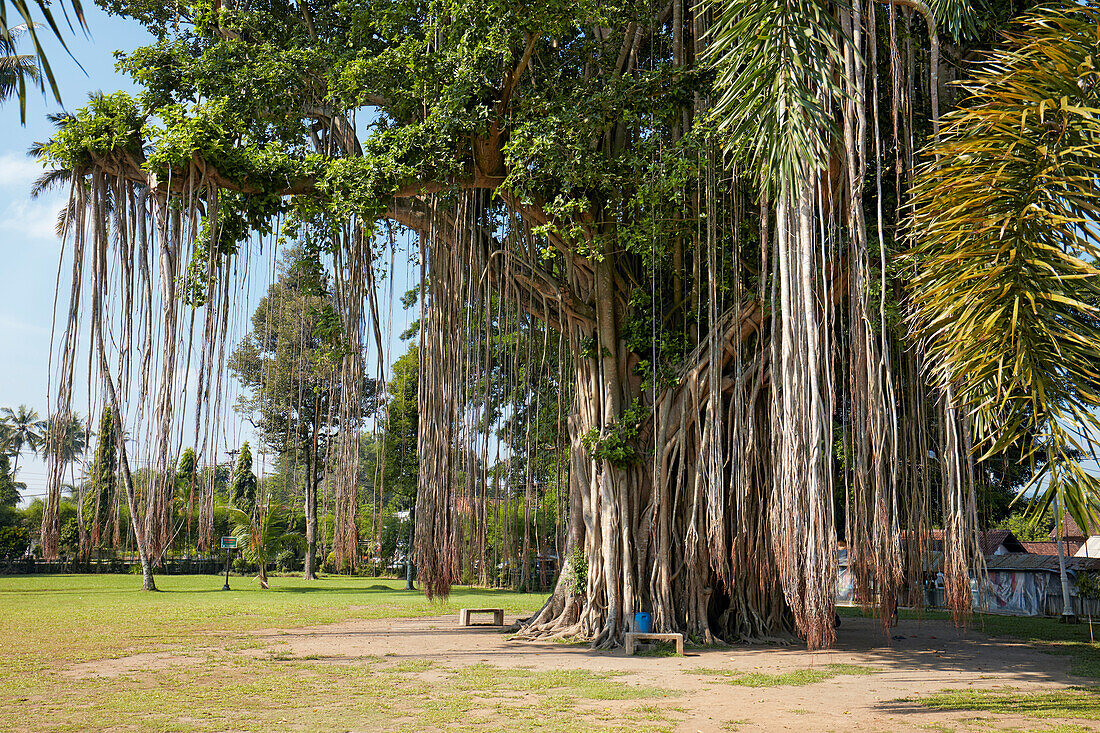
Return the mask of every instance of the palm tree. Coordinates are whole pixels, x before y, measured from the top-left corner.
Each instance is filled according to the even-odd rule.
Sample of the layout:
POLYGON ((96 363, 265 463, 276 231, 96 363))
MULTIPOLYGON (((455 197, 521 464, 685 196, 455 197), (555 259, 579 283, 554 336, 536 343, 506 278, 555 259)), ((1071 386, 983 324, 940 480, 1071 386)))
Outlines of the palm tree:
MULTIPOLYGON (((36 455, 44 437, 45 422, 41 420, 36 410, 30 408, 25 405, 20 405, 14 410, 9 407, 2 408, 3 421, 7 426, 7 442, 10 447, 14 460, 12 468, 12 474, 13 480, 18 470, 18 463, 21 452, 26 446, 36 455)), ((4 73, 0 69, 0 76, 4 73)))
MULTIPOLYGON (((61 97, 52 69, 40 43, 37 30, 41 25, 46 25, 68 52, 60 27, 52 13, 50 0, 0 0, 0 17, 7 18, 8 2, 25 23, 13 28, 4 28, 0 34, 0 54, 4 54, 0 63, 0 99, 5 99, 16 93, 20 103, 21 122, 25 122, 27 80, 33 82, 40 90, 45 91, 45 84, 48 83, 56 101, 60 104, 61 97), (16 38, 25 33, 31 37, 33 54, 16 55, 16 38), (34 10, 41 14, 41 21, 36 20, 34 10)), ((63 18, 69 29, 73 31, 73 19, 85 32, 87 28, 81 0, 67 0, 61 4, 63 18), (71 8, 73 16, 68 16, 71 8)))
MULTIPOLYGON (((969 98, 959 111, 950 115, 932 160, 918 173, 910 229, 915 243, 909 256, 916 275, 912 285, 914 327, 930 346, 936 378, 954 387, 961 401, 972 408, 976 437, 989 454, 1030 431, 1038 437, 1028 457, 1033 463, 1040 450, 1050 457, 1016 498, 1037 490, 1036 517, 1054 504, 1068 512, 1082 528, 1094 525, 1100 503, 1100 483, 1080 465, 1100 427, 1096 386, 1100 381, 1100 230, 1100 192, 1095 181, 1100 167, 1100 81, 1093 67, 1100 3, 1064 0, 1032 12, 1008 37, 1005 48, 993 52, 964 89, 969 98)), ((1067 579, 1063 569, 1063 617, 1072 616, 1067 579)))
POLYGON ((260 584, 263 589, 269 588, 266 572, 266 567, 275 557, 279 551, 289 543, 301 543, 301 534, 287 531, 289 525, 286 511, 274 506, 261 507, 250 514, 233 507, 227 507, 228 516, 234 526, 233 533, 238 539, 238 543, 243 549, 243 558, 257 566, 260 584))
POLYGON ((49 423, 53 424, 48 426, 40 443, 43 454, 57 456, 62 464, 67 466, 80 458, 85 452, 87 445, 87 430, 78 415, 72 414, 67 419, 59 420, 57 415, 51 417, 49 423))
POLYGON ((42 76, 37 57, 33 54, 19 54, 16 47, 18 38, 29 30, 25 24, 7 30, 5 34, 0 34, 0 100, 5 100, 25 88, 27 80, 38 82, 42 76))

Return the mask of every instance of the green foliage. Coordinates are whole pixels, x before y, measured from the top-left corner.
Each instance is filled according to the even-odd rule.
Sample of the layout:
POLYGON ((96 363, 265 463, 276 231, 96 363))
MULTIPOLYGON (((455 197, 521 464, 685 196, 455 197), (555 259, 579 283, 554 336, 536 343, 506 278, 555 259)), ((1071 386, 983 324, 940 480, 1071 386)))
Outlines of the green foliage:
POLYGON ((1092 600, 1100 600, 1100 578, 1097 573, 1080 571, 1076 574, 1075 585, 1077 591, 1077 595, 1092 600))
POLYGON ((196 469, 196 456, 193 448, 188 447, 181 454, 176 471, 175 476, 177 491, 181 498, 188 497, 192 495, 199 479, 196 469))
POLYGON ((80 545, 80 532, 78 520, 75 515, 61 523, 59 534, 59 547, 63 555, 71 557, 75 557, 79 551, 80 545))
POLYGON ((564 572, 568 573, 568 585, 573 595, 582 597, 587 594, 588 584, 588 562, 583 548, 575 548, 567 557, 564 572))
POLYGON ((301 571, 303 564, 302 560, 295 551, 291 549, 280 551, 275 558, 276 569, 280 572, 285 572, 289 573, 301 571))
POLYGON ((385 411, 384 459, 386 496, 390 499, 394 510, 408 509, 415 504, 419 470, 417 446, 419 418, 418 395, 419 358, 417 344, 411 344, 406 353, 393 364, 390 383, 387 387, 385 411))
POLYGON ((20 491, 26 488, 25 484, 16 482, 12 474, 12 468, 9 457, 4 453, 0 452, 0 506, 16 507, 20 500, 20 491))
MULTIPOLYGON (((118 477, 117 438, 116 429, 112 410, 110 406, 104 406, 100 419, 95 450, 87 490, 87 496, 92 508, 90 520, 100 527, 106 527, 110 522, 117 497, 118 477)), ((102 539, 108 539, 105 534, 102 539)))
POLYGON ((1021 541, 1048 541, 1049 533, 1053 526, 1053 515, 1049 512, 1037 518, 1032 511, 1022 510, 1012 513, 999 524, 997 528, 1008 529, 1021 541))
POLYGON ((230 501, 233 506, 247 515, 251 516, 256 511, 256 499, 257 479, 252 470, 252 457, 249 445, 246 440, 241 446, 234 470, 232 482, 230 486, 230 501))
POLYGON ((0 558, 9 559, 16 559, 24 556, 29 548, 30 544, 30 537, 26 528, 22 526, 9 525, 0 527, 0 558))
POLYGON ((607 460, 611 465, 624 469, 637 462, 640 458, 635 442, 643 423, 652 414, 649 409, 641 404, 640 400, 635 400, 619 421, 606 426, 602 432, 595 427, 580 438, 594 460, 607 460))
POLYGON ((233 525, 232 534, 238 538, 239 554, 233 565, 240 563, 249 570, 258 569, 262 578, 266 577, 265 571, 268 565, 282 553, 288 550, 292 551, 301 541, 301 535, 288 529, 289 515, 285 510, 277 507, 259 508, 254 514, 248 514, 238 509, 228 509, 228 517, 233 525))
POLYGON ((41 151, 45 162, 67 170, 78 170, 91 164, 96 156, 109 157, 115 154, 141 155, 146 116, 136 100, 126 93, 119 92, 111 94, 96 93, 92 95, 87 106, 66 117, 52 139, 41 151))

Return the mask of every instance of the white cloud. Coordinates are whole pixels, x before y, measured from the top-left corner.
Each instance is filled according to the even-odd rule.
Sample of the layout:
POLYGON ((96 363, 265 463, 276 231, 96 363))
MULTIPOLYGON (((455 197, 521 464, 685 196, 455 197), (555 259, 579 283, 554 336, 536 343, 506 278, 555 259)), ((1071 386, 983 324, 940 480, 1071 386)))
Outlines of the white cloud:
POLYGON ((44 199, 33 200, 28 197, 11 201, 5 209, 0 220, 0 230, 12 233, 28 239, 53 241, 57 239, 56 228, 57 217, 65 202, 60 197, 55 195, 44 199))
POLYGON ((0 154, 0 187, 18 187, 28 192, 33 182, 44 172, 44 168, 35 160, 24 154, 9 152, 0 154))
POLYGON ((48 335, 50 330, 47 326, 38 323, 34 323, 2 313, 0 313, 0 333, 5 336, 48 335))

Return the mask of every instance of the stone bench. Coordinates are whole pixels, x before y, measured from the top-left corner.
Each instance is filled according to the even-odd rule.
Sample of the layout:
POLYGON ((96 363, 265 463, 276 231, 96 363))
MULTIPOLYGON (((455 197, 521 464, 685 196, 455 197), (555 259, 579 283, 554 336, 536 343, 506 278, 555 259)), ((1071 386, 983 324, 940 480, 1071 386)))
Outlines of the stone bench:
MULTIPOLYGON (((500 626, 504 626, 504 613, 503 609, 489 608, 484 609, 461 609, 459 612, 458 621, 460 626, 472 626, 471 619, 471 614, 493 614, 493 621, 491 625, 500 626)), ((490 625, 488 624, 476 624, 479 625, 490 625)))
POLYGON ((626 655, 630 656, 634 654, 635 650, 635 646, 638 641, 674 641, 676 644, 676 653, 682 657, 684 654, 684 642, 682 633, 653 633, 627 632, 625 635, 625 642, 624 644, 626 655))

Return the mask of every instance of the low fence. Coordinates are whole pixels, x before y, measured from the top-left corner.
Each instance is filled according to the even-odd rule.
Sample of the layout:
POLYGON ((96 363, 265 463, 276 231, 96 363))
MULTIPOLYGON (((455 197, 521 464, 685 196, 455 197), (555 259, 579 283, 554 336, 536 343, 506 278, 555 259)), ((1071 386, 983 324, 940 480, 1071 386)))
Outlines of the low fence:
MULTIPOLYGON (((76 573, 89 574, 130 573, 133 566, 139 572, 139 564, 120 560, 94 560, 84 563, 69 560, 45 561, 34 558, 22 558, 17 560, 7 561, 0 561, 0 575, 35 574, 65 574, 76 573)), ((224 561, 215 559, 181 559, 166 561, 155 569, 158 575, 217 574, 224 572, 224 561)))

